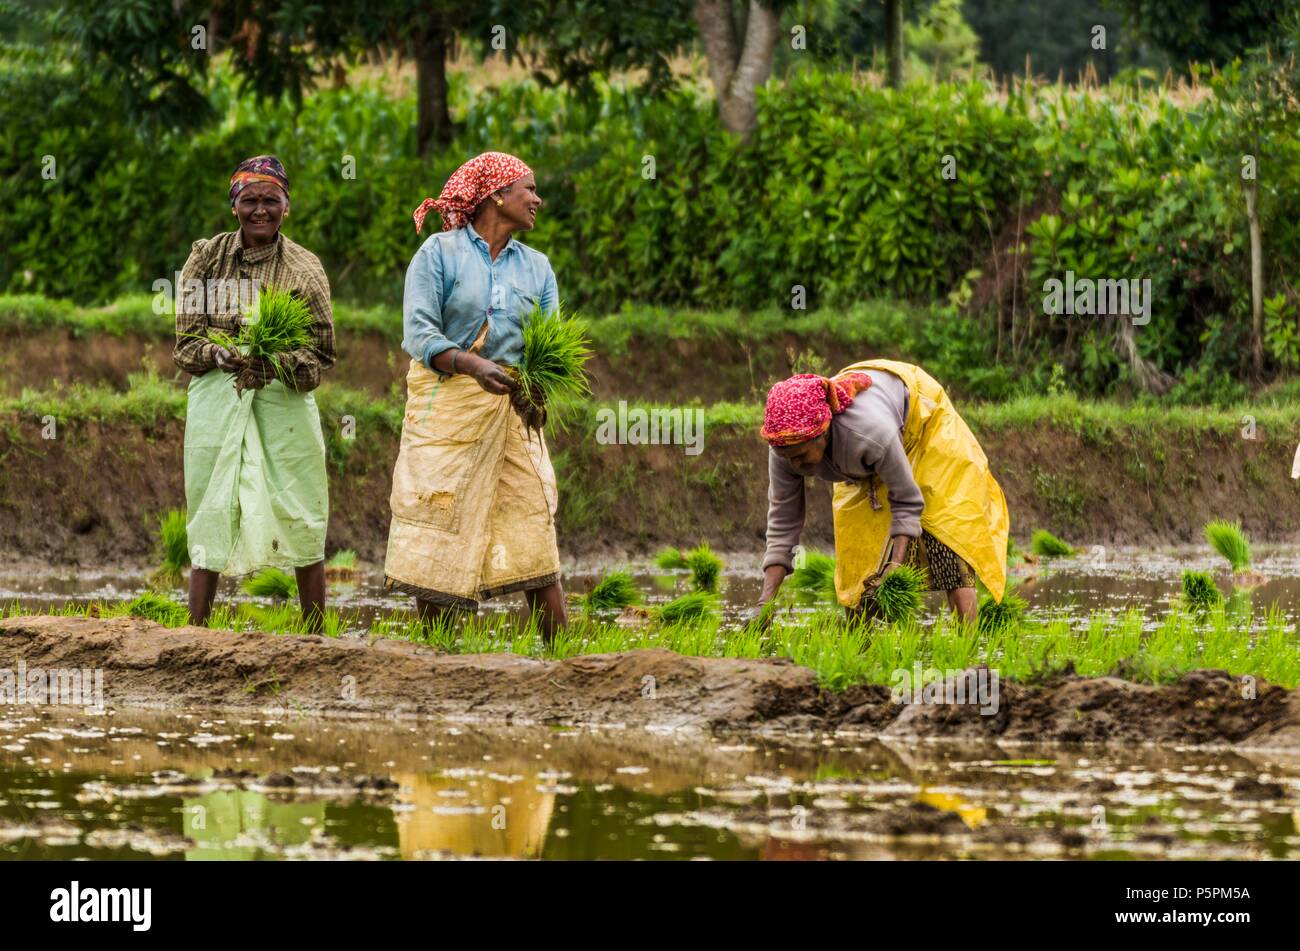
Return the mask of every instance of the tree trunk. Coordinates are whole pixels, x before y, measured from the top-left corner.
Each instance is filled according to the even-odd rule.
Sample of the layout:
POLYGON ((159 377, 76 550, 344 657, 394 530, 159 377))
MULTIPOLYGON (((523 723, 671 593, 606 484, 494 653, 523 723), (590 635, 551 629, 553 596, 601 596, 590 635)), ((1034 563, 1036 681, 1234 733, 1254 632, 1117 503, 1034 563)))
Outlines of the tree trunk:
POLYGON ((1255 180, 1245 182, 1245 191, 1251 258, 1251 371, 1257 381, 1263 377, 1263 276, 1262 239, 1257 204, 1257 189, 1255 180))
POLYGON ((886 50, 888 69, 888 86, 896 90, 902 87, 904 76, 903 7, 903 0, 886 0, 886 25, 887 29, 886 50))
POLYGON ((440 24, 434 24, 415 34, 415 55, 417 71, 417 155, 426 156, 434 146, 445 146, 452 140, 453 128, 449 112, 446 61, 448 49, 448 34, 440 24))
POLYGON ((708 60, 711 79, 718 102, 721 122, 727 130, 747 138, 757 126, 757 90, 771 75, 780 28, 776 13, 755 0, 749 0, 742 44, 738 44, 736 26, 732 19, 730 0, 695 0, 693 11, 708 60))

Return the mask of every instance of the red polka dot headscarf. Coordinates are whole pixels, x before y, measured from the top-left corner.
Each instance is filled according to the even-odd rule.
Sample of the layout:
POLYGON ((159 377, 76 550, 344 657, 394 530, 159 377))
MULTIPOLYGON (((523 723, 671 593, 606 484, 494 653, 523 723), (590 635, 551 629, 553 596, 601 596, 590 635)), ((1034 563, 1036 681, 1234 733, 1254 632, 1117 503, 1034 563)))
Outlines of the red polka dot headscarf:
POLYGON ((425 218, 430 210, 437 210, 443 218, 443 231, 462 227, 468 223, 475 208, 490 194, 509 185, 533 171, 521 160, 510 154, 498 152, 485 152, 466 162, 450 176, 438 199, 426 198, 412 213, 417 232, 421 230, 425 218))
POLYGON ((828 429, 833 416, 840 414, 851 405, 856 395, 871 385, 871 379, 866 373, 853 371, 829 378, 813 374, 799 374, 774 385, 768 393, 761 435, 772 447, 798 444, 818 437, 828 429))

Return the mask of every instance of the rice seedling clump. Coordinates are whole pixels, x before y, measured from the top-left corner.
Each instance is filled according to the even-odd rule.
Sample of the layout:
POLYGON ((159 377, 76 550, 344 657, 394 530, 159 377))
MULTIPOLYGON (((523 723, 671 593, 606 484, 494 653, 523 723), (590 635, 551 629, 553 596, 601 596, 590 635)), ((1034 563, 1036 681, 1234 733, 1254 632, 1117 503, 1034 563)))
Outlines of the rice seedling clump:
POLYGON ((252 576, 243 583, 242 588, 249 595, 260 597, 268 597, 278 599, 288 599, 298 596, 297 580, 281 570, 273 568, 268 568, 252 576))
POLYGON ((1075 553, 1075 549, 1067 543, 1045 530, 1040 529, 1034 532, 1031 538, 1031 550, 1041 557, 1072 557, 1075 553))
POLYGON ((523 351, 519 365, 514 369, 524 396, 534 407, 564 405, 590 396, 590 384, 584 366, 592 355, 585 324, 576 317, 566 316, 560 308, 553 312, 544 312, 538 304, 526 318, 523 327, 523 351))
POLYGON ((836 594, 835 585, 835 558, 818 552, 805 552, 789 579, 795 589, 820 597, 834 598, 836 594))
POLYGON ((620 570, 605 574, 580 601, 586 611, 593 612, 619 611, 642 600, 642 595, 628 571, 620 570))
POLYGON ((1183 598, 1188 608, 1194 611, 1203 613, 1222 603, 1222 596, 1211 576, 1205 572, 1186 570, 1182 573, 1181 586, 1183 598))
POLYGON ((185 509, 172 509, 163 513, 159 518, 159 542, 161 563, 149 580, 151 584, 160 587, 175 587, 181 583, 183 570, 191 565, 188 543, 186 523, 187 517, 185 509))
POLYGON ((656 609, 655 614, 660 623, 666 625, 698 621, 718 613, 718 595, 709 592, 693 591, 670 601, 656 609))
POLYGON ((1204 531, 1207 539, 1214 550, 1228 561, 1234 572, 1242 572, 1249 569, 1251 561, 1249 543, 1239 523, 1222 520, 1213 520, 1205 525, 1204 531))
POLYGON ((977 619, 977 627, 982 632, 998 632, 1016 627, 1023 619, 1028 606, 1027 600, 1007 589, 1001 602, 995 601, 992 595, 986 593, 980 598, 977 619))
POLYGON ((126 613, 131 616, 148 619, 169 627, 178 627, 190 624, 190 615, 187 607, 167 598, 151 592, 147 592, 132 600, 127 606, 126 613))
POLYGON ((891 571, 878 585, 874 598, 876 604, 883 618, 891 624, 900 623, 915 616, 922 608, 925 575, 919 568, 909 565, 902 565, 891 571))

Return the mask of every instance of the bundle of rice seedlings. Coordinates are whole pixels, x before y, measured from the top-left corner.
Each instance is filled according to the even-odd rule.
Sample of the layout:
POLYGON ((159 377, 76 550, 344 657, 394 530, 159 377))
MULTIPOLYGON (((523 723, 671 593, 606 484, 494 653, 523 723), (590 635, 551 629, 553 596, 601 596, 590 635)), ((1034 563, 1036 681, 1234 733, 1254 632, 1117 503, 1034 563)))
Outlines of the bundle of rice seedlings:
POLYGON ((795 589, 820 597, 835 597, 835 558, 816 552, 805 552, 798 567, 791 574, 788 580, 795 589))
POLYGON ((707 542, 703 542, 685 555, 685 563, 691 573, 692 585, 697 592, 716 592, 724 565, 721 559, 714 554, 707 542))
POLYGON ((1222 596, 1211 576, 1204 572, 1185 570, 1182 575, 1181 585, 1183 599, 1188 608, 1199 613, 1204 613, 1222 602, 1222 596))
POLYGON ((326 561, 325 568, 327 577, 342 580, 352 579, 356 572, 356 551, 345 549, 337 552, 326 561))
POLYGON ((701 592, 716 592, 724 563, 712 551, 707 542, 701 542, 696 548, 684 553, 678 548, 669 547, 660 551, 655 560, 657 567, 666 570, 690 570, 692 589, 701 592))
POLYGON ((914 617, 922 607, 925 582, 925 575, 920 569, 910 565, 903 565, 894 569, 881 581, 876 590, 875 601, 882 617, 891 624, 899 623, 914 617))
POLYGON ((298 593, 296 579, 281 570, 273 568, 268 568, 252 576, 243 583, 242 588, 249 595, 261 597, 269 597, 277 599, 288 599, 297 597, 298 593))
POLYGON ((291 293, 268 286, 262 290, 255 304, 246 313, 246 319, 239 340, 247 357, 263 357, 274 366, 277 377, 288 386, 290 382, 290 371, 281 363, 280 354, 310 345, 313 317, 307 302, 291 293))
POLYGON ((543 312, 539 303, 525 319, 523 327, 523 351, 519 365, 514 368, 525 398, 534 407, 561 405, 583 399, 590 395, 590 384, 584 367, 592 354, 585 324, 577 318, 564 315, 562 307, 553 312, 543 312))
POLYGON ((685 558, 681 550, 675 547, 666 547, 657 554, 654 560, 657 567, 666 570, 686 569, 687 565, 685 558))
POLYGON ((677 598, 655 609, 655 615, 661 624, 668 625, 699 620, 718 612, 718 595, 710 592, 694 591, 677 598))
POLYGON ((1042 557, 1072 557, 1076 553, 1073 547, 1047 531, 1041 529, 1034 532, 1031 538, 1031 550, 1036 554, 1042 557))
POLYGON ((1204 530, 1207 539, 1214 550, 1229 562, 1234 572, 1244 572, 1250 568, 1251 558, 1249 544, 1239 523, 1222 520, 1213 520, 1205 525, 1204 530))
POLYGON ((977 628, 982 632, 997 632, 1014 627, 1022 621, 1028 606, 1026 600, 1009 589, 1004 592, 1003 600, 997 603, 990 594, 986 593, 981 596, 978 607, 977 628))
POLYGON ((159 518, 159 545, 162 562, 150 578, 150 584, 160 587, 175 587, 181 583, 183 570, 191 565, 188 543, 186 524, 187 518, 185 509, 172 509, 163 513, 159 518))
POLYGON ((629 606, 641 602, 643 597, 628 571, 620 570, 605 574, 586 595, 578 599, 587 612, 620 611, 629 606))
POLYGON ((178 627, 190 624, 189 608, 170 599, 151 592, 145 592, 129 603, 126 610, 127 615, 148 619, 160 623, 167 627, 178 627))

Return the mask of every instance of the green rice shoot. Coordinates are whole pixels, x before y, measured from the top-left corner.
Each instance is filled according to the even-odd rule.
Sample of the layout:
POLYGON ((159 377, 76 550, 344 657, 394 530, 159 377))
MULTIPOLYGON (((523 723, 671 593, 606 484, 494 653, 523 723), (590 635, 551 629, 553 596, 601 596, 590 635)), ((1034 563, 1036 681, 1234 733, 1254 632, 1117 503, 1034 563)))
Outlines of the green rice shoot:
POLYGON ((631 605, 640 603, 644 597, 627 570, 620 570, 605 574, 580 601, 584 609, 589 612, 599 612, 620 611, 631 605))
POLYGON ((159 532, 158 539, 161 556, 161 563, 149 580, 152 584, 162 587, 176 587, 181 583, 183 570, 191 565, 186 526, 187 518, 186 512, 184 508, 168 510, 159 516, 159 532))
POLYGON ((247 594, 257 597, 269 597, 275 599, 289 599, 298 596, 297 582, 295 578, 277 568, 268 568, 252 576, 243 583, 242 588, 247 594))
POLYGON ((591 395, 590 383, 584 366, 592 356, 586 324, 578 318, 564 315, 562 307, 552 312, 544 312, 539 303, 525 319, 523 327, 523 351, 519 365, 515 368, 523 393, 532 404, 559 408, 585 399, 591 395))
POLYGON ((874 600, 883 618, 890 624, 898 624, 915 617, 922 607, 925 582, 925 576, 919 568, 911 565, 901 565, 892 570, 880 583, 877 587, 874 600))
POLYGON ((178 627, 190 624, 190 615, 188 607, 175 601, 152 592, 145 592, 130 602, 126 608, 126 613, 131 616, 151 620, 169 627, 178 627))
POLYGON ((1250 568, 1251 560, 1249 543, 1239 523, 1222 520, 1213 520, 1205 525, 1204 530, 1207 539, 1214 550, 1228 561, 1234 572, 1243 572, 1250 568))
POLYGON ((1046 530, 1041 529, 1034 532, 1031 539, 1031 550, 1040 557, 1060 557, 1065 558, 1074 556, 1076 552, 1073 547, 1046 530))
POLYGON ((719 597, 714 593, 702 591, 692 591, 668 602, 655 610, 654 615, 661 624, 669 625, 700 621, 717 614, 719 610, 719 597))
POLYGON ((790 584, 797 590, 821 598, 834 598, 836 594, 835 583, 835 558, 819 552, 805 551, 799 560, 798 565, 789 577, 790 584))
POLYGON ((1206 572, 1183 570, 1181 581, 1182 597, 1187 608, 1195 612, 1203 613, 1212 609, 1223 602, 1223 598, 1212 577, 1206 572))

